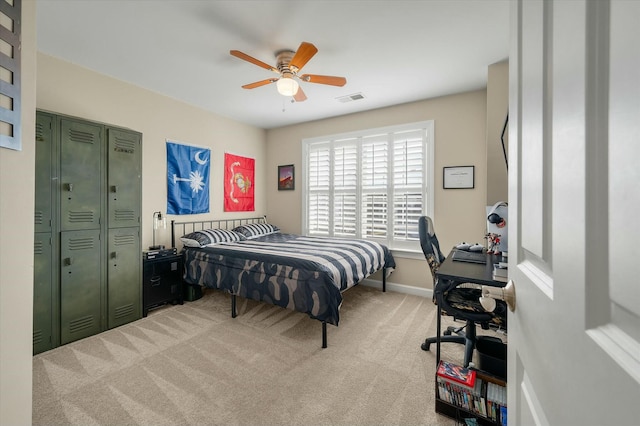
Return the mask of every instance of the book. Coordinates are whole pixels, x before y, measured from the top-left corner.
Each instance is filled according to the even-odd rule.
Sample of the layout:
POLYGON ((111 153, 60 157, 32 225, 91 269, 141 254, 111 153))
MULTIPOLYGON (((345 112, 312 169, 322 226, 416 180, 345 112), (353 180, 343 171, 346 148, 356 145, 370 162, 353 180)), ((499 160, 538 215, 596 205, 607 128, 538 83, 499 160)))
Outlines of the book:
POLYGON ((486 395, 487 397, 487 415, 486 417, 495 422, 501 424, 506 421, 506 415, 507 411, 506 404, 506 387, 493 383, 488 383, 486 395))
POLYGON ((458 384, 473 388, 476 380, 476 371, 460 366, 456 364, 441 360, 438 366, 436 374, 444 380, 456 384, 458 384))

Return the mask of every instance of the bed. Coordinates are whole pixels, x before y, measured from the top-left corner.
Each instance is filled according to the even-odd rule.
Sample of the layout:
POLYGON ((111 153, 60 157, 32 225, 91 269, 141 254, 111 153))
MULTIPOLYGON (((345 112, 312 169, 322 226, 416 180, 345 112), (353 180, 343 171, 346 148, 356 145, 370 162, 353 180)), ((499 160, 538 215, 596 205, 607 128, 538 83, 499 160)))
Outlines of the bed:
POLYGON ((395 262, 389 248, 373 241, 303 236, 283 233, 275 226, 267 222, 265 217, 256 218, 200 221, 194 222, 171 222, 172 244, 176 248, 176 235, 184 245, 181 252, 184 260, 184 281, 188 284, 226 291, 231 294, 231 315, 236 318, 236 296, 264 302, 305 313, 322 322, 322 347, 327 348, 326 323, 338 326, 343 292, 356 285, 375 272, 382 270, 382 292, 386 291, 386 278, 395 267, 395 262))

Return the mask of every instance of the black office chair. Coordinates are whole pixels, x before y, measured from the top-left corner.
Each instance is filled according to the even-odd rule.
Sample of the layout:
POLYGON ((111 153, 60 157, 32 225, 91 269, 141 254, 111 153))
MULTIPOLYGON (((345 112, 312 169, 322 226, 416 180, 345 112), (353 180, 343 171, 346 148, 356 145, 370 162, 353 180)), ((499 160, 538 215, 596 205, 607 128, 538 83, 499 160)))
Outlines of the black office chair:
MULTIPOLYGON (((496 309, 492 312, 486 312, 480 304, 479 299, 481 295, 481 286, 469 285, 449 280, 438 279, 436 273, 440 265, 446 259, 440 249, 438 240, 436 236, 432 220, 426 216, 421 216, 419 220, 419 236, 422 249, 431 271, 434 284, 434 301, 441 309, 443 313, 466 322, 464 326, 458 328, 449 326, 440 338, 440 343, 451 342, 465 344, 464 366, 467 367, 472 360, 473 352, 475 348, 477 339, 476 332, 476 323, 484 329, 489 329, 490 322, 506 328, 506 303, 498 300, 496 309)), ((431 344, 436 343, 436 337, 428 337, 421 346, 422 350, 429 351, 431 344)))

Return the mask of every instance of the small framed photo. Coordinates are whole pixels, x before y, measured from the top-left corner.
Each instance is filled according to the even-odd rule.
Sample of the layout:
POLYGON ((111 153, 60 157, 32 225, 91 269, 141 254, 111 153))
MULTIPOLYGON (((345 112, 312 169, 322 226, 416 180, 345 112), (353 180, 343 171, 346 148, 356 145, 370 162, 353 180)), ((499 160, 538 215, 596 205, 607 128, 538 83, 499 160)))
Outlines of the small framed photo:
POLYGON ((458 166, 454 167, 443 167, 443 189, 457 189, 474 188, 474 166, 458 166))
POLYGON ((293 164, 287 165, 278 166, 278 190, 294 190, 295 186, 295 180, 294 165, 293 164))

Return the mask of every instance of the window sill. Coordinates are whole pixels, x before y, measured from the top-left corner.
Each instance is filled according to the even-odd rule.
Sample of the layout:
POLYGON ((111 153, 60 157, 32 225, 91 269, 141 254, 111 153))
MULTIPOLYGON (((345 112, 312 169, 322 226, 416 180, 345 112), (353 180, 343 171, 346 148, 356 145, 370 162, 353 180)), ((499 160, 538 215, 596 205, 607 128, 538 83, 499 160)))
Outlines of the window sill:
POLYGON ((425 257, 422 251, 418 250, 404 249, 391 249, 392 255, 396 258, 402 258, 416 260, 425 260, 425 257))

